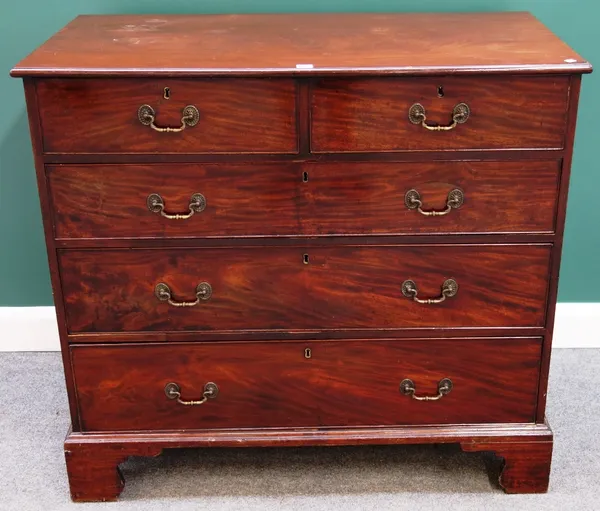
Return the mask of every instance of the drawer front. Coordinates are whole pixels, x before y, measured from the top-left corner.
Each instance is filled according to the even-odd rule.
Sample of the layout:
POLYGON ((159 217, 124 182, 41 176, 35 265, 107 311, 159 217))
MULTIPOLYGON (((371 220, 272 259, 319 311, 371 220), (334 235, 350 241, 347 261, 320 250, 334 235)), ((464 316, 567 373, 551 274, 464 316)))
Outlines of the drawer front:
POLYGON ((502 162, 478 162, 381 163, 334 163, 220 164, 47 166, 53 205, 55 209, 55 235, 60 238, 177 237, 205 236, 300 235, 440 233, 553 232, 560 171, 560 161, 502 162), (196 193, 202 194, 204 204, 187 219, 168 217, 162 215, 188 215, 196 193), (407 205, 406 197, 409 190, 416 190, 422 203, 421 211, 407 205), (148 200, 155 194, 159 194, 162 207, 149 209, 148 200), (455 189, 461 194, 462 204, 447 205, 455 189), (448 212, 442 216, 430 216, 432 212, 448 212))
POLYGON ((356 163, 306 164, 302 167, 308 175, 308 181, 303 188, 308 213, 303 218, 304 234, 399 234, 533 232, 553 232, 554 228, 560 172, 560 161, 517 162, 439 161, 434 162, 386 163, 356 163), (410 202, 409 197, 417 198, 421 203, 420 212, 416 201, 410 202), (446 213, 434 217, 431 212, 446 213))
POLYGON ((69 332, 85 332, 233 330, 346 329, 437 327, 540 327, 544 324, 551 245, 422 245, 418 246, 363 246, 299 248, 277 247, 104 250, 68 250, 59 252, 62 286, 69 332), (457 293, 436 304, 417 303, 414 299, 438 299, 453 292, 452 278, 458 286, 457 293), (180 302, 196 302, 196 306, 175 306, 180 302))
POLYGON ((36 84, 44 135, 44 151, 52 153, 226 153, 230 152, 293 153, 297 151, 297 139, 295 105, 295 83, 289 79, 155 80, 47 79, 36 84), (149 125, 147 114, 145 123, 141 123, 138 112, 142 105, 149 105, 154 112, 154 125, 159 128, 181 128, 184 109, 189 105, 196 107, 198 112, 197 125, 187 125, 181 133, 158 132, 149 125), (169 87, 169 99, 165 99, 164 87, 169 87))
POLYGON ((268 234, 297 234, 300 230, 298 211, 300 207, 298 192, 302 172, 294 163, 263 163, 255 165, 223 163, 216 164, 55 166, 47 168, 55 216, 55 235, 60 238, 236 236, 268 234), (160 213, 189 215, 194 194, 202 194, 202 206, 189 218, 167 218, 160 213), (159 195, 163 208, 149 209, 150 195, 159 195))
POLYGON ((314 152, 418 151, 427 150, 538 148, 562 148, 564 143, 569 85, 568 76, 526 77, 489 77, 396 78, 370 78, 357 80, 333 79, 322 79, 315 84, 312 95, 312 123, 311 146, 314 152), (414 104, 420 104, 424 109, 427 125, 452 126, 454 108, 465 103, 471 112, 465 122, 448 131, 430 131, 419 124, 423 117, 415 116, 416 125, 409 118, 409 111, 414 104))
POLYGON ((176 344, 97 346, 74 346, 71 351, 82 425, 85 431, 102 430, 184 429, 256 427, 293 427, 530 422, 534 421, 541 350, 541 338, 506 339, 477 339, 378 341, 326 341, 176 344), (419 401, 400 391, 401 382, 410 379, 417 397, 438 395, 438 387, 445 378, 451 380, 452 390, 435 401, 419 401), (176 383, 182 401, 202 401, 207 390, 206 402, 194 406, 181 404, 166 396, 165 387, 170 383, 176 383), (219 393, 212 392, 208 383, 216 384, 219 393), (307 348, 311 358, 305 358, 307 348))

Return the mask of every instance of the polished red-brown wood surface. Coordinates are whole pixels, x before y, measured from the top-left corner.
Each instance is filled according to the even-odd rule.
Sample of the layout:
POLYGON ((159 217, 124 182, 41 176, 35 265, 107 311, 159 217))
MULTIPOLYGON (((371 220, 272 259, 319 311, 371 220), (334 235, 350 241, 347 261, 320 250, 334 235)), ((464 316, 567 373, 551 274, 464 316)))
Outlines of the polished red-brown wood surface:
POLYGON ((59 166, 47 167, 53 202, 55 206, 55 235, 60 238, 238 236, 268 234, 297 234, 303 232, 301 212, 308 212, 306 199, 302 195, 302 172, 299 165, 291 162, 266 163, 234 164, 119 165, 59 166), (147 206, 147 197, 156 192, 163 198, 167 213, 188 213, 191 194, 202 193, 206 200, 206 209, 186 220, 171 220, 150 211, 147 206))
POLYGON ((552 436, 547 441, 531 442, 521 440, 517 441, 478 441, 461 443, 462 449, 467 452, 486 451, 493 451, 496 456, 504 459, 504 464, 499 479, 499 483, 506 493, 515 494, 546 493, 548 489, 553 445, 552 436))
POLYGON ((506 491, 512 493, 539 493, 547 491, 551 456, 553 435, 547 423, 499 423, 479 424, 359 427, 227 429, 201 429, 177 431, 93 432, 69 432, 64 445, 72 498, 77 501, 104 500, 115 500, 124 486, 117 466, 131 456, 157 456, 165 449, 199 447, 236 447, 294 446, 317 445, 324 446, 373 444, 378 445, 392 445, 422 443, 459 443, 464 451, 492 451, 505 460, 505 467, 499 482, 506 491))
POLYGON ((527 13, 443 14, 335 14, 316 15, 80 16, 12 70, 14 76, 23 76, 73 425, 64 445, 72 496, 77 501, 116 499, 123 486, 116 467, 131 455, 155 456, 164 448, 223 446, 327 445, 459 442, 465 451, 491 450, 507 461, 499 483, 510 493, 547 491, 553 438, 544 418, 557 289, 580 79, 591 66, 527 13), (156 126, 179 128, 183 107, 192 104, 199 108, 199 124, 180 133, 158 133, 138 122, 138 107, 144 103, 156 110, 156 126), (207 208, 186 221, 170 221, 146 210, 149 193, 160 193, 168 213, 186 213, 191 193, 205 194, 207 208), (470 119, 448 131, 430 131, 408 120, 409 107, 418 102, 424 106, 429 124, 448 125, 458 102, 470 105, 470 119), (403 204, 407 189, 419 191, 425 210, 443 210, 449 190, 463 191, 465 204, 442 217, 425 217, 403 204), (176 380, 185 399, 199 399, 208 380, 217 381, 222 393, 200 406, 184 406, 166 398, 163 385, 176 380), (154 297, 156 283, 167 282, 175 301, 193 301, 198 282, 211 283, 212 297, 196 306, 177 308, 154 297), (458 281, 458 294, 440 303, 416 303, 400 293, 404 280, 415 280, 421 299, 437 298, 447 278, 458 281), (419 402, 399 393, 400 380, 411 377, 420 396, 434 397, 440 378, 452 378, 454 389, 439 400, 419 402))
POLYGON ((311 102, 311 147, 314 152, 364 152, 372 151, 543 148, 563 149, 565 140, 569 79, 565 76, 532 77, 510 76, 494 77, 479 77, 364 78, 360 79, 323 78, 317 81, 313 88, 311 102), (429 131, 419 124, 413 124, 409 119, 409 109, 417 102, 425 108, 428 124, 451 125, 453 108, 457 105, 465 102, 470 108, 469 120, 450 131, 429 131), (442 86, 443 98, 437 93, 442 86))
POLYGON ((544 325, 551 245, 417 245, 413 246, 354 246, 317 248, 259 247, 208 249, 72 250, 60 251, 61 277, 69 332, 174 331, 178 330, 329 329, 432 327, 539 327, 544 325), (404 281, 410 279, 416 283, 420 298, 438 298, 445 279, 455 279, 459 286, 457 295, 440 304, 419 304, 404 296, 401 289, 404 281), (167 283, 175 301, 194 301, 197 285, 207 281, 212 287, 212 297, 194 307, 175 307, 157 299, 154 293, 156 284, 167 283))
POLYGON ((37 98, 34 81, 30 79, 24 79, 24 87, 31 140, 32 144, 38 193, 40 199, 41 219, 44 229, 46 249, 57 323, 57 328, 60 340, 62 359, 72 428, 77 431, 79 424, 75 391, 75 387, 70 360, 68 337, 64 306, 58 269, 58 256, 52 235, 53 229, 53 211, 43 162, 42 139, 42 132, 38 112, 37 98))
POLYGON ((238 152, 261 153, 295 153, 297 148, 295 101, 296 94, 293 79, 251 79, 177 80, 173 79, 153 80, 52 79, 40 81, 37 86, 45 152, 72 153, 220 153, 238 152), (138 117, 138 108, 146 103, 155 110, 155 124, 159 127, 180 128, 183 109, 188 105, 196 106, 200 114, 198 124, 187 127, 180 133, 160 133, 141 123, 138 117), (164 87, 169 87, 170 99, 164 99, 164 87))
POLYGON ((244 74, 396 73, 400 74, 510 72, 591 72, 591 66, 529 13, 503 12, 504 13, 317 14, 201 15, 163 15, 80 16, 12 69, 12 76, 83 75, 103 75, 149 76, 244 74))
POLYGON ((79 409, 84 431, 107 430, 182 429, 248 427, 392 425, 397 424, 442 424, 512 422, 532 422, 535 411, 541 340, 537 338, 499 339, 479 340, 317 341, 210 344, 161 344, 140 346, 78 346, 72 348, 72 358, 78 390, 79 409), (215 382, 219 390, 217 397, 197 406, 185 406, 167 398, 164 389, 170 381, 180 386, 181 400, 200 400, 206 382, 215 382), (417 396, 436 396, 439 380, 450 378, 453 384, 452 391, 437 401, 418 401, 400 393, 399 385, 406 378, 413 380, 417 396), (312 349, 312 358, 305 358, 305 348, 312 349))
POLYGON ((291 163, 220 164, 47 166, 55 219, 55 235, 59 238, 106 238, 287 235, 400 234, 440 233, 553 232, 561 161, 499 162, 470 161, 407 163, 291 163), (424 210, 444 211, 449 192, 457 188, 465 194, 465 204, 442 217, 427 217, 405 207, 404 198, 407 191, 414 188, 420 192, 424 210), (150 193, 159 193, 164 200, 166 212, 186 214, 192 193, 203 193, 207 204, 205 210, 186 220, 167 219, 149 210, 146 203, 150 193))
POLYGON ((307 204, 308 213, 302 215, 303 232, 307 234, 422 234, 540 232, 553 232, 554 226, 561 162, 554 160, 540 161, 450 161, 397 163, 370 162, 358 163, 306 163, 301 169, 308 173, 308 182, 301 189, 307 204), (405 205, 405 194, 413 188, 419 192, 425 211, 443 211, 446 207, 449 192, 457 188, 464 193, 464 202, 460 208, 453 209, 445 216, 425 216, 405 205))

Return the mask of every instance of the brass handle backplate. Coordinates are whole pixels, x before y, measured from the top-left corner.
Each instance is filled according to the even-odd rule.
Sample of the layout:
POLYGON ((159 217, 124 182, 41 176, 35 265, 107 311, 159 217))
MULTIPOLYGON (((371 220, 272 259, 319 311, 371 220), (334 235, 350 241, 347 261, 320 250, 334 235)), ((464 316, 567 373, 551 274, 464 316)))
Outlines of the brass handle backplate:
POLYGON ((414 399, 420 401, 436 401, 451 392, 453 385, 452 381, 448 378, 445 378, 439 381, 437 391, 438 389, 438 394, 434 396, 416 396, 416 387, 414 383, 411 379, 404 379, 400 384, 400 392, 404 395, 410 395, 414 399))
POLYGON ((165 212, 165 204, 163 199, 158 193, 153 193, 148 196, 147 201, 147 207, 151 212, 159 214, 168 219, 179 220, 188 219, 196 213, 202 212, 206 206, 206 199, 201 193, 196 193, 191 196, 188 207, 188 213, 182 214, 174 214, 165 212))
POLYGON ((182 112, 181 125, 180 127, 160 127, 155 124, 156 114, 154 110, 150 105, 144 104, 139 107, 138 112, 138 119, 142 125, 150 126, 155 131, 163 133, 175 133, 183 131, 187 127, 194 127, 199 121, 199 110, 193 105, 185 106, 182 112))
POLYGON ((423 304, 438 304, 444 302, 448 298, 455 296, 458 291, 458 283, 453 279, 448 279, 442 284, 441 296, 437 298, 423 299, 418 298, 418 290, 415 282, 411 280, 406 280, 402 285, 402 291, 403 295, 409 298, 412 298, 415 302, 423 304))
POLYGON ((218 386, 214 382, 209 382, 204 385, 204 390, 202 395, 202 399, 186 401, 181 399, 181 390, 178 384, 174 383, 168 383, 165 387, 164 391, 168 399, 177 400, 177 403, 188 406, 195 406, 204 404, 209 399, 214 399, 218 396, 219 390, 218 386))
POLYGON ((202 301, 206 301, 210 299, 212 295, 212 288, 208 282, 201 282, 196 289, 196 301, 179 301, 173 300, 171 291, 169 286, 163 282, 156 285, 154 294, 159 300, 168 302, 171 306, 178 307, 190 307, 198 305, 202 301))
POLYGON ((428 130, 433 131, 449 131, 454 129, 459 124, 465 123, 468 119, 470 115, 470 107, 465 103, 460 103, 455 106, 452 112, 452 122, 448 125, 432 125, 427 123, 427 118, 424 106, 419 103, 415 103, 409 110, 409 119, 411 123, 421 125, 428 130))
POLYGON ((425 216, 443 216, 448 214, 451 210, 460 208, 464 202, 464 195, 462 191, 458 189, 454 189, 449 192, 447 197, 446 208, 441 211, 432 210, 426 211, 422 209, 422 202, 421 197, 418 191, 414 189, 408 190, 405 195, 405 204, 408 209, 417 209, 419 213, 425 216))

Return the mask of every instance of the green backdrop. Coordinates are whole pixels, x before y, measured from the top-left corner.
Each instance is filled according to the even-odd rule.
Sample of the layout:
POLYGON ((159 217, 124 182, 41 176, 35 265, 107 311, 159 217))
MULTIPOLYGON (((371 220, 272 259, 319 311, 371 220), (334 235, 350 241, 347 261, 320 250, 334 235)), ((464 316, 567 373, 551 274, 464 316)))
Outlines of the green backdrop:
MULTIPOLYGON (((598 0, 419 0, 236 0, 20 0, 13 2, 3 1, 0 9, 0 242, 0 306, 31 306, 52 304, 52 299, 34 171, 21 81, 8 76, 10 68, 31 51, 78 14, 157 13, 341 12, 476 11, 530 11, 586 59, 600 66, 600 43, 598 38, 600 7, 598 0)), ((598 269, 600 245, 599 167, 594 157, 600 143, 600 101, 597 92, 600 88, 600 73, 584 77, 567 220, 559 299, 573 302, 600 301, 600 273, 598 269)))

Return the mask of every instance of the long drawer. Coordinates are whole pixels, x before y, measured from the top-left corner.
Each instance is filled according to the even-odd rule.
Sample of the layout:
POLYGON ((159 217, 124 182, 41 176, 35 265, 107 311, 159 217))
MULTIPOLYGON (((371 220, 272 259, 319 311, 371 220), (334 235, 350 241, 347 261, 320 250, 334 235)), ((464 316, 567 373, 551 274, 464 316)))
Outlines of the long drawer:
POLYGON ((51 153, 231 153, 237 152, 260 153, 297 153, 296 104, 296 85, 292 79, 205 79, 201 80, 169 79, 46 79, 36 85, 44 136, 43 141, 44 151, 51 153))
POLYGON ((68 328, 71 333, 89 332, 228 330, 353 329, 435 327, 544 327, 551 245, 429 245, 313 247, 309 248, 271 247, 94 250, 59 250, 62 285, 68 328))
POLYGON ((46 167, 55 213, 55 236, 59 238, 129 238, 206 237, 215 236, 387 234, 553 232, 560 174, 560 161, 472 161, 336 163, 303 163, 136 165, 67 165, 46 167))
POLYGON ((73 346, 71 350, 81 420, 84 431, 105 430, 188 429, 246 427, 290 427, 533 422, 536 405, 541 338, 496 339, 322 341, 178 344, 95 346, 73 346), (417 400, 421 397, 438 397, 433 400, 417 400))
POLYGON ((350 152, 505 149, 528 148, 560 149, 564 147, 570 82, 568 76, 527 77, 511 76, 447 77, 423 78, 369 78, 348 80, 344 78, 323 78, 313 86, 311 118, 312 122, 311 145, 313 152, 350 152))

